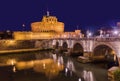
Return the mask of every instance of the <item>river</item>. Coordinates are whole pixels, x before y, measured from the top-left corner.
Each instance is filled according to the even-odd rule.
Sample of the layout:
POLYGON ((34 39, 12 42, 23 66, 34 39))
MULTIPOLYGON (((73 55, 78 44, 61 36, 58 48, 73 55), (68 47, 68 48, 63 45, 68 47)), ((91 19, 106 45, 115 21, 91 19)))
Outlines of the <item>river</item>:
POLYGON ((80 63, 75 59, 77 58, 71 58, 73 57, 66 56, 62 54, 54 54, 50 51, 38 51, 36 52, 28 52, 22 53, 6 54, 0 55, 0 81, 108 81, 107 76, 107 69, 103 67, 99 66, 99 64, 88 63, 86 64, 80 63))

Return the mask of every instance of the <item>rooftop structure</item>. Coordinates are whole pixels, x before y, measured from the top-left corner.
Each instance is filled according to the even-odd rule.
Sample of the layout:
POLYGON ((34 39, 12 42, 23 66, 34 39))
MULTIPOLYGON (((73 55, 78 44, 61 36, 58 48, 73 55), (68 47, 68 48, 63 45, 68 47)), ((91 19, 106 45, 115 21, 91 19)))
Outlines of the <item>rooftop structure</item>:
POLYGON ((32 32, 49 32, 62 33, 64 32, 64 23, 63 22, 59 22, 57 18, 54 16, 50 16, 49 12, 47 10, 47 14, 45 17, 44 15, 41 22, 35 22, 31 23, 31 26, 32 32))
MULTIPOLYGON (((65 36, 66 34, 64 31, 64 23, 63 22, 59 22, 57 18, 54 16, 50 16, 49 12, 47 10, 47 15, 43 16, 42 21, 38 22, 35 22, 31 23, 31 31, 28 32, 24 31, 20 32, 22 31, 18 32, 14 32, 14 38, 17 40, 24 40, 39 39, 50 39, 57 36, 58 37, 62 36, 63 38, 63 36, 67 37, 69 37, 67 36, 71 33, 69 32, 70 33, 66 36, 65 36)), ((79 34, 82 32, 78 31, 77 30, 77 35, 79 32, 79 34)), ((76 36, 76 32, 73 32, 72 35, 75 34, 76 36)))

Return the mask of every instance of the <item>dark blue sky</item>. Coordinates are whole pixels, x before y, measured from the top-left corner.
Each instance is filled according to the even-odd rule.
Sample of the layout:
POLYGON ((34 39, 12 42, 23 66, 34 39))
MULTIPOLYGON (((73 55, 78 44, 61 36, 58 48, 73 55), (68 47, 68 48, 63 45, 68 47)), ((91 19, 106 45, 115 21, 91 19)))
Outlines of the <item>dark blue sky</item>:
POLYGON ((50 12, 50 14, 55 16, 61 21, 65 23, 65 30, 67 31, 71 31, 77 28, 77 24, 78 25, 80 30, 81 29, 87 30, 87 28, 91 29, 92 30, 103 27, 107 27, 115 25, 116 22, 114 21, 119 21, 120 17, 120 5, 119 0, 118 1, 116 0, 0 0, 0 31, 7 30, 23 30, 22 24, 24 24, 26 25, 25 30, 30 30, 30 23, 37 21, 41 21, 42 16, 46 14, 47 8, 50 12))

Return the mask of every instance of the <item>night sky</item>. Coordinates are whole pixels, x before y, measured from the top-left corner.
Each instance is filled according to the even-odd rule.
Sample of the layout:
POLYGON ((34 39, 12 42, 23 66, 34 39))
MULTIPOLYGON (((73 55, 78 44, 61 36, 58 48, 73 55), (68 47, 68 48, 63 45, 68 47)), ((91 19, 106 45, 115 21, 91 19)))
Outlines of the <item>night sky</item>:
POLYGON ((38 21, 42 21, 41 20, 44 14, 45 15, 47 10, 50 11, 50 15, 56 16, 57 17, 59 21, 61 21, 65 23, 65 31, 72 31, 76 29, 77 29, 77 25, 78 27, 78 29, 86 30, 88 29, 92 31, 95 31, 96 29, 114 27, 116 23, 116 22, 120 20, 120 2, 116 0, 0 0, 0 31, 10 30, 15 31, 22 31, 23 29, 22 24, 25 24, 25 30, 29 31, 30 29, 31 31, 30 24, 30 23, 38 21))

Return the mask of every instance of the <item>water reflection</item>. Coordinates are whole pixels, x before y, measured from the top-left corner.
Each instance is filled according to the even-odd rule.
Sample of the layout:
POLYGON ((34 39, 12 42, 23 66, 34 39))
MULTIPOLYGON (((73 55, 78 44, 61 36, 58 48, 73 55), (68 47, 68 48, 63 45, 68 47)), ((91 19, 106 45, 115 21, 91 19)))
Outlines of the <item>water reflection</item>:
POLYGON ((75 67, 73 61, 70 59, 68 59, 66 66, 69 70, 75 72, 75 67))
POLYGON ((81 78, 79 78, 78 81, 81 81, 81 78))
POLYGON ((36 72, 40 72, 46 75, 47 77, 52 78, 58 75, 60 71, 62 71, 64 69, 64 65, 60 63, 59 64, 59 60, 58 62, 54 62, 54 60, 52 59, 44 59, 40 60, 36 60, 25 62, 19 62, 15 64, 17 65, 15 65, 18 70, 28 69, 33 68, 34 71, 36 72))
POLYGON ((66 65, 65 72, 65 74, 67 77, 69 73, 70 75, 71 77, 74 71, 75 73, 75 67, 73 61, 70 59, 68 59, 66 65))
POLYGON ((13 65, 17 63, 16 59, 8 59, 6 64, 11 65, 13 65))
POLYGON ((52 54, 52 57, 55 63, 57 60, 57 55, 56 54, 52 54))
POLYGON ((95 77, 94 79, 92 71, 90 71, 84 70, 83 73, 83 77, 85 81, 95 81, 95 77))
POLYGON ((17 62, 15 65, 18 71, 19 70, 23 70, 33 68, 34 64, 33 61, 26 61, 28 62, 23 61, 21 62, 17 62))
MULTIPOLYGON (((33 80, 40 81, 48 81, 49 78, 52 81, 107 81, 107 79, 103 80, 100 77, 100 80, 94 77, 94 73, 96 72, 99 72, 95 74, 99 74, 100 71, 95 71, 93 74, 91 71, 94 69, 87 69, 91 67, 91 64, 89 67, 88 65, 79 63, 74 59, 67 56, 62 57, 62 55, 58 54, 53 54, 50 52, 38 52, 34 53, 29 53, 23 54, 25 53, 20 54, 16 54, 2 55, 0 57, 0 63, 4 63, 9 65, 9 66, 4 66, 0 68, 0 81, 35 81, 33 80), (12 78, 12 80, 8 80, 10 79, 4 80, 7 79, 3 77, 12 78), (85 69, 85 66, 87 70, 82 70, 85 69), (47 75, 47 79, 46 77, 47 75), (9 67, 10 65, 10 68, 9 67)), ((95 70, 97 70, 96 67, 95 70)), ((102 76, 102 74, 99 75, 102 76)), ((105 71, 107 70, 102 70, 105 71)))
POLYGON ((13 71, 15 74, 16 70, 16 67, 14 65, 13 67, 13 71))

